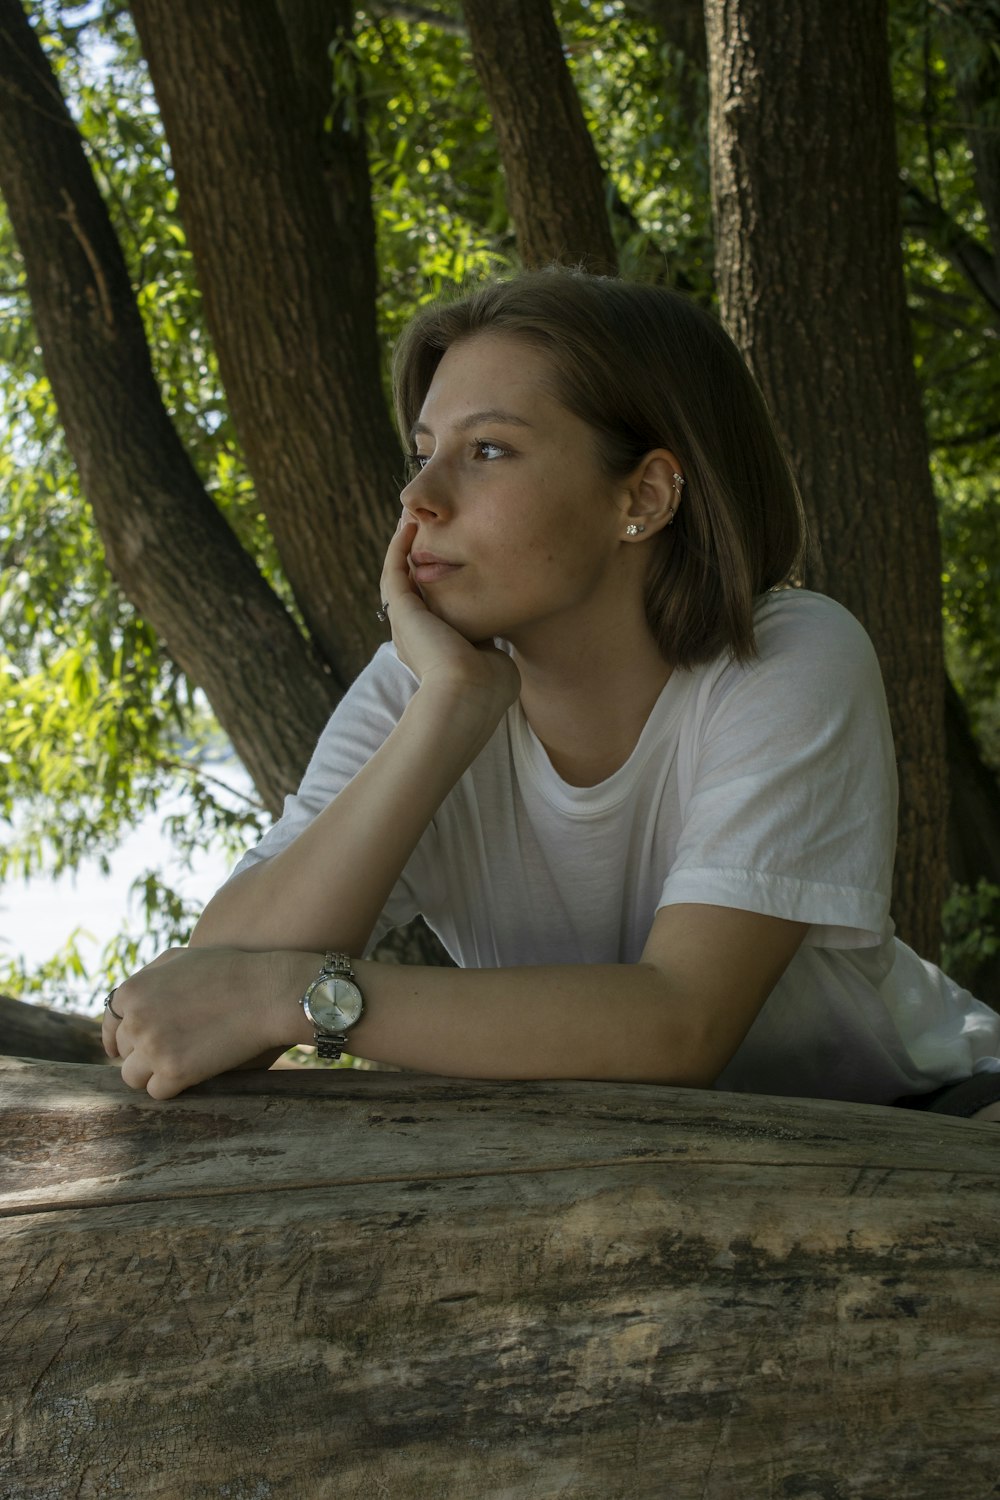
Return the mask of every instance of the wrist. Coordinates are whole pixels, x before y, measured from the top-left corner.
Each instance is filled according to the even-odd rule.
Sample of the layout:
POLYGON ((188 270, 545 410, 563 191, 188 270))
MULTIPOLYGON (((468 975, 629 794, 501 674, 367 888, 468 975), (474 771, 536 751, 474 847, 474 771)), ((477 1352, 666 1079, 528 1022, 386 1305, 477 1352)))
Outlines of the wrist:
POLYGON ((323 963, 323 953, 300 950, 277 950, 267 955, 270 961, 269 997, 270 1001, 268 1023, 270 1034, 268 1045, 286 1048, 295 1045, 310 1045, 313 1039, 313 1030, 302 1008, 301 999, 309 985, 316 977, 323 963))
POLYGON ((509 695, 503 695, 490 683, 454 677, 438 677, 423 680, 407 707, 403 716, 427 715, 438 723, 447 722, 451 742, 464 735, 469 741, 485 743, 503 718, 511 702, 509 695))

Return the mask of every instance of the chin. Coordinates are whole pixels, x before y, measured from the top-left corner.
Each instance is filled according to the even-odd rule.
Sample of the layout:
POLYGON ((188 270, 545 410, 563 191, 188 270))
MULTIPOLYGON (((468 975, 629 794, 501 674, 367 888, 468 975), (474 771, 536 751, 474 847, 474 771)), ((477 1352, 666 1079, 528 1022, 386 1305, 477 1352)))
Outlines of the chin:
POLYGON ((488 617, 470 610, 463 610, 455 608, 436 607, 428 599, 427 604, 431 613, 455 630, 467 640, 474 644, 490 640, 499 635, 503 635, 502 624, 498 629, 488 617))

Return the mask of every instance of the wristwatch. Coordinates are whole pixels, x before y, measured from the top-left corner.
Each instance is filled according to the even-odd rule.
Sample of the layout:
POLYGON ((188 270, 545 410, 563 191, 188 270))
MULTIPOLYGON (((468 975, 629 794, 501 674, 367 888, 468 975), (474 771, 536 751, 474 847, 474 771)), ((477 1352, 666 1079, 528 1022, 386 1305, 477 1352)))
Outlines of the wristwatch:
POLYGON ((314 1042, 319 1058, 338 1060, 347 1042, 347 1033, 361 1017, 364 1009, 363 997, 347 954, 326 952, 321 972, 310 984, 301 998, 301 1005, 314 1030, 314 1042))

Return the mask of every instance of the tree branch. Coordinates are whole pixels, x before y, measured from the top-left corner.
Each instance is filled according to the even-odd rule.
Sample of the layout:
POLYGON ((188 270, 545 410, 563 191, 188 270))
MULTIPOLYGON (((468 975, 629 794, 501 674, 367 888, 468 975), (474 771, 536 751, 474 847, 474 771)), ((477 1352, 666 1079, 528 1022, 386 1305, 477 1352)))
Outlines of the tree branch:
POLYGON ((933 440, 932 446, 935 450, 944 449, 951 449, 970 446, 987 441, 1000 435, 1000 422, 996 422, 968 432, 941 439, 933 440))
POLYGON ((603 174, 566 61, 559 32, 547 0, 463 0, 476 72, 490 105, 521 259, 528 266, 581 263, 594 272, 614 271, 617 259, 606 206, 603 174))
POLYGON ((1000 281, 994 259, 986 248, 954 221, 948 212, 911 180, 903 178, 903 227, 923 231, 934 245, 965 277, 978 294, 996 313, 1000 314, 1000 281))

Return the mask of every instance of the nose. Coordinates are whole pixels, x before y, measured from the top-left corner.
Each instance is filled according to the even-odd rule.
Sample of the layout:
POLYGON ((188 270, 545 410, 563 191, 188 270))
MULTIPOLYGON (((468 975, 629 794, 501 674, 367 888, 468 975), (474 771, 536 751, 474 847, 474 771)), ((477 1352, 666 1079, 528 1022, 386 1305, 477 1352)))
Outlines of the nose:
POLYGON ((417 471, 400 493, 400 501, 404 510, 415 520, 442 517, 450 508, 441 476, 430 476, 428 465, 417 471))

